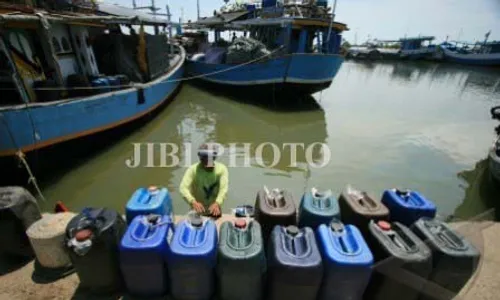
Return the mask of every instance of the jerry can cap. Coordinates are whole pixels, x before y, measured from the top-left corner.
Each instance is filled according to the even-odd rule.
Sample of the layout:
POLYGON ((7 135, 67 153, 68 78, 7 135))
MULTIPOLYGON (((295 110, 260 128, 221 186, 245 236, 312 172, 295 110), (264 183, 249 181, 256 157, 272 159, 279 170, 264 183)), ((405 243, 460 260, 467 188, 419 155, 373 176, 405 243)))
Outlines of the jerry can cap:
POLYGON ((79 231, 75 234, 75 237, 76 241, 81 242, 90 239, 92 235, 92 231, 88 229, 84 229, 79 231))
POLYGON ((196 213, 192 213, 188 215, 188 218, 191 225, 195 227, 201 227, 203 223, 202 217, 198 214, 196 213))
POLYGON ((234 226, 237 228, 242 229, 246 227, 247 223, 244 219, 238 219, 234 222, 234 226))
POLYGON ((330 224, 330 229, 335 232, 339 232, 339 233, 343 231, 344 230, 344 226, 343 223, 338 220, 333 220, 330 224))
POLYGON ((159 192, 158 191, 158 187, 154 185, 152 185, 148 187, 148 192, 153 193, 159 192))
POLYGON ((390 223, 386 221, 381 220, 377 222, 378 227, 384 231, 388 231, 391 230, 391 225, 390 223))
POLYGON ((299 232, 299 228, 297 226, 291 225, 286 227, 286 232, 291 235, 296 236, 299 232))

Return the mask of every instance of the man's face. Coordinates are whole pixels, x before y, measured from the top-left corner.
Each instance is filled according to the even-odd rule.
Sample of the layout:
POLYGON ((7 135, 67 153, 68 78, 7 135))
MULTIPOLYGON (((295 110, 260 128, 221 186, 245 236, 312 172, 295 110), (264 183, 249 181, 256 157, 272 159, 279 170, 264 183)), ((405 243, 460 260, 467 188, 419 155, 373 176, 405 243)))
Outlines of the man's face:
POLYGON ((199 156, 200 160, 200 162, 204 168, 208 170, 212 170, 214 166, 214 158, 210 156, 202 155, 204 156, 199 156))

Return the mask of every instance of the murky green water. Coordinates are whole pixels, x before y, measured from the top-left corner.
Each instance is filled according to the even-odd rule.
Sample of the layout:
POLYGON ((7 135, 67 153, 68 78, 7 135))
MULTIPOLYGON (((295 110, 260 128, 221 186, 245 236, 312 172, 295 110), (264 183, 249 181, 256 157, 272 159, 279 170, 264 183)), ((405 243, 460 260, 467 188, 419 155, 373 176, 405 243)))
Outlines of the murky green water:
MULTIPOLYGON (((188 207, 179 196, 178 189, 187 161, 185 143, 192 143, 194 148, 206 141, 217 142, 226 146, 233 143, 240 145, 219 159, 228 165, 232 156, 240 167, 230 167, 230 192, 223 210, 227 212, 238 204, 247 203, 253 204, 257 190, 263 186, 288 188, 299 199, 304 190, 313 186, 332 189, 336 195, 348 184, 362 188, 378 198, 384 189, 396 187, 419 190, 437 203, 441 215, 446 216, 456 213, 462 216, 469 216, 488 208, 483 198, 491 197, 491 193, 475 193, 473 184, 490 180, 486 173, 480 180, 469 179, 485 169, 475 165, 486 157, 488 148, 493 141, 496 122, 490 119, 489 110, 491 106, 500 104, 500 70, 470 69, 456 66, 406 62, 375 64, 345 62, 329 89, 315 95, 306 111, 287 111, 265 108, 213 94, 196 86, 185 85, 175 100, 152 121, 71 170, 44 188, 44 194, 51 201, 44 206, 49 209, 56 200, 63 200, 71 210, 78 210, 85 206, 108 206, 122 211, 129 197, 137 187, 151 185, 165 185, 171 190, 176 213, 186 212, 188 207), (133 155, 133 143, 154 143, 167 142, 179 145, 181 162, 180 166, 164 168, 127 168, 125 161, 133 155), (331 151, 331 157, 327 165, 321 168, 308 167, 306 162, 308 155, 318 162, 325 158, 325 153, 316 147, 308 153, 302 149, 297 150, 297 166, 290 166, 291 148, 282 145, 286 143, 304 143, 306 148, 315 142, 326 143, 331 151), (259 167, 255 155, 258 145, 267 142, 276 143, 281 149, 281 157, 274 168, 259 167), (242 143, 250 143, 250 167, 243 167, 245 150, 242 143), (458 177, 459 172, 467 171, 466 176, 458 177)), ((266 147, 262 157, 269 165, 272 161, 270 147, 266 147)), ((159 153, 156 152, 155 163, 159 163, 159 153)))

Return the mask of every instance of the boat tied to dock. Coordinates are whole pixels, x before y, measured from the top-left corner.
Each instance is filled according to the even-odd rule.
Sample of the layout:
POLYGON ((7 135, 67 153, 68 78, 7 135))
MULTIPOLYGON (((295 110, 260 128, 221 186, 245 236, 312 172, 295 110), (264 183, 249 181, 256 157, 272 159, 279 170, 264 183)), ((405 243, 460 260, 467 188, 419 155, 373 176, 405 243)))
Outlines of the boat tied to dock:
POLYGON ((0 107, 0 157, 11 157, 19 153, 28 153, 41 149, 51 148, 64 142, 89 136, 115 128, 139 119, 156 110, 171 99, 180 86, 184 71, 185 51, 181 46, 171 44, 164 30, 169 24, 168 20, 131 9, 114 5, 104 4, 95 5, 84 1, 78 6, 58 6, 47 9, 44 1, 38 6, 28 6, 0 3, 1 34, 0 45, 0 85, 3 95, 0 107), (154 29, 155 35, 146 33, 144 26, 150 26, 154 29), (140 29, 135 33, 134 26, 140 29))
POLYGON ((254 91, 270 90, 273 95, 287 94, 302 95, 309 95, 327 88, 337 73, 344 59, 340 53, 341 37, 342 32, 348 30, 345 24, 334 21, 335 11, 330 12, 323 1, 302 5, 282 4, 275 0, 262 2, 262 7, 258 9, 253 5, 247 5, 246 10, 217 14, 211 17, 202 18, 188 25, 190 29, 202 30, 214 33, 214 43, 209 43, 207 35, 204 41, 199 43, 188 56, 186 68, 188 76, 229 88, 250 88, 254 91), (223 32, 233 32, 232 41, 226 41, 221 37, 223 32))

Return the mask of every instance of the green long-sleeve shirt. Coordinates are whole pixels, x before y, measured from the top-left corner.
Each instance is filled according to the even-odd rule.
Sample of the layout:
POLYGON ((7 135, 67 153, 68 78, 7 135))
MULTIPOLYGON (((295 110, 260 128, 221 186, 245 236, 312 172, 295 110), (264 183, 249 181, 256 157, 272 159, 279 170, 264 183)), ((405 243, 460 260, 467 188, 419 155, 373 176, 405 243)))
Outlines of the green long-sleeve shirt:
POLYGON ((227 195, 228 189, 228 172, 227 167, 223 164, 218 162, 214 162, 214 169, 210 171, 205 170, 201 164, 197 163, 190 166, 186 171, 180 185, 180 192, 184 199, 190 204, 194 201, 198 201, 204 205, 206 209, 216 201, 221 207, 227 195))

